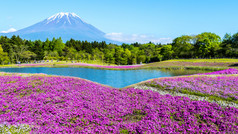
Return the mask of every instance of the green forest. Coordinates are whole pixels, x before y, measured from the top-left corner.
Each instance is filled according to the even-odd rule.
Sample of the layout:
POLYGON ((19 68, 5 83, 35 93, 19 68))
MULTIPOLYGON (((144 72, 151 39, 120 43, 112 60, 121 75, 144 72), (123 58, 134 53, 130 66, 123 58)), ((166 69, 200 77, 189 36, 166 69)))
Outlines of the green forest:
POLYGON ((61 38, 53 38, 52 40, 46 39, 46 41, 36 40, 34 41, 22 39, 18 36, 13 36, 10 38, 3 36, 0 37, 0 64, 7 64, 19 62, 27 62, 35 60, 79 60, 77 61, 86 60, 99 60, 104 63, 122 65, 129 65, 134 64, 155 62, 164 60, 173 59, 206 58, 238 58, 238 33, 231 35, 226 33, 223 39, 219 36, 214 33, 206 32, 200 34, 192 36, 186 35, 181 36, 174 39, 172 43, 166 44, 155 44, 150 42, 143 44, 137 43, 127 44, 123 43, 122 45, 112 44, 108 44, 104 41, 100 42, 92 42, 76 40, 72 39, 64 43, 61 38))

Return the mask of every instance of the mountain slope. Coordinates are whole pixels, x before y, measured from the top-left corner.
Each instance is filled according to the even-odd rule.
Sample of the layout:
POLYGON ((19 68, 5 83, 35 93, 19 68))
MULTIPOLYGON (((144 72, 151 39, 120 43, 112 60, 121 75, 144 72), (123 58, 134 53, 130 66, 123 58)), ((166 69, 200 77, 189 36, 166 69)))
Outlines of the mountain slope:
POLYGON ((3 34, 5 33, 1 33, 1 35, 11 36, 14 35, 18 35, 24 39, 35 40, 39 39, 44 41, 47 38, 51 39, 54 37, 59 38, 57 37, 61 37, 64 42, 71 39, 72 38, 76 40, 98 41, 104 41, 114 43, 117 41, 108 40, 110 39, 105 38, 105 33, 96 28, 90 24, 87 23, 82 20, 79 16, 74 13, 65 13, 61 12, 54 15, 40 22, 26 28, 19 30, 15 32, 9 33, 3 34))

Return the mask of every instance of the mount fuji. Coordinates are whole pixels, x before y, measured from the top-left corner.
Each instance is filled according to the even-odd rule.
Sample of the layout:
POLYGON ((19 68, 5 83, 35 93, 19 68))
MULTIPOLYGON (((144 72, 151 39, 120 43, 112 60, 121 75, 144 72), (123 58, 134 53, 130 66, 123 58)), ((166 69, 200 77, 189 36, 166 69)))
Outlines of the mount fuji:
POLYGON ((40 22, 33 25, 17 31, 9 33, 0 33, 0 35, 8 36, 9 37, 13 35, 19 35, 21 38, 31 40, 38 40, 38 39, 43 41, 47 39, 47 38, 51 39, 54 37, 56 38, 61 37, 64 42, 71 39, 71 38, 77 40, 85 41, 86 40, 91 42, 92 41, 105 41, 108 43, 119 43, 119 42, 108 39, 105 37, 105 33, 96 28, 90 24, 89 24, 82 20, 79 16, 74 13, 65 13, 61 12, 54 15, 40 22))

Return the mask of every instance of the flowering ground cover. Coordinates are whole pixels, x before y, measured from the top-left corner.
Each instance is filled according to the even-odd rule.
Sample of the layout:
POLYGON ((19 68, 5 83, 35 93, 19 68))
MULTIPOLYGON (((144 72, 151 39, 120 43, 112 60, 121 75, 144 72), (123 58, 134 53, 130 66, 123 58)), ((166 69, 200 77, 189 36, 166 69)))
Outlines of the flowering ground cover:
POLYGON ((28 67, 41 66, 51 66, 51 64, 44 63, 38 64, 40 63, 37 63, 33 64, 20 64, 15 66, 24 67, 28 67))
POLYGON ((238 69, 230 68, 231 69, 227 69, 213 72, 209 73, 204 73, 198 75, 212 75, 225 74, 238 74, 238 69))
POLYGON ((238 70, 236 69, 226 69, 228 70, 216 71, 214 72, 195 75, 183 77, 175 77, 156 79, 146 82, 145 85, 158 88, 158 90, 166 90, 172 92, 177 92, 187 94, 195 95, 204 97, 208 97, 212 100, 221 100, 230 101, 235 103, 238 104, 238 75, 238 70))
POLYGON ((88 81, 82 79, 66 77, 54 77, 33 75, 31 76, 24 75, 20 76, 15 74, 7 75, 2 74, 0 78, 0 124, 16 125, 21 124, 29 125, 32 133, 234 133, 238 132, 238 109, 234 107, 222 107, 215 103, 210 103, 206 101, 195 101, 185 97, 166 95, 161 95, 156 92, 148 90, 143 90, 131 88, 123 89, 116 89, 104 86, 88 81))

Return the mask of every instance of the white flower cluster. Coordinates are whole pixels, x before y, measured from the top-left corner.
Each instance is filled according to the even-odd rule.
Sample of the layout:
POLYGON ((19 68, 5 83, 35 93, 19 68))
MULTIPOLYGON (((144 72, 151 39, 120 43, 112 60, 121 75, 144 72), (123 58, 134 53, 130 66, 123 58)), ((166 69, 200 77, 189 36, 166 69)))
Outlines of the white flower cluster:
POLYGON ((2 123, 4 124, 0 124, 0 133, 3 134, 16 134, 14 133, 21 134, 26 134, 30 133, 31 129, 29 125, 24 124, 14 125, 9 125, 6 123, 2 123))

